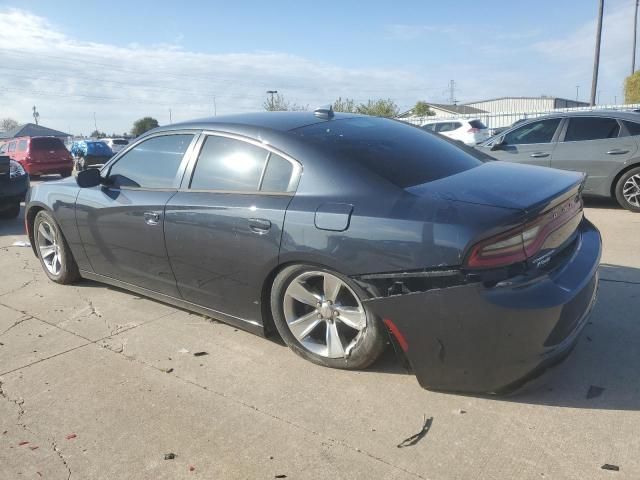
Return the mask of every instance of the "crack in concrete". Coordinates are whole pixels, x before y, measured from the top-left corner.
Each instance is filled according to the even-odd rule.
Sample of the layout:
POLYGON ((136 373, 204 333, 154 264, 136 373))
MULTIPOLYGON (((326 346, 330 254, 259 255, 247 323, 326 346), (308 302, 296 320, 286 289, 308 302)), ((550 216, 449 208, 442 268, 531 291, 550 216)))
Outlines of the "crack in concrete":
POLYGON ((68 473, 68 475, 67 480, 71 479, 71 473, 72 475, 71 469, 68 463, 65 459, 55 441, 56 440, 51 440, 51 446, 53 450, 60 459, 65 467, 68 473))
POLYGON ((600 281, 604 282, 619 283, 633 285, 640 285, 640 282, 630 281, 625 280, 621 280, 602 278, 601 276, 600 281))
POLYGON ((9 295, 18 291, 28 286, 36 280, 32 279, 25 282, 21 285, 8 291, 1 294, 0 293, 0 297, 3 297, 9 295))
POLYGON ((0 332, 0 336, 4 335, 17 326, 26 321, 35 318, 26 314, 27 316, 21 318, 14 322, 14 324, 4 330, 5 331, 0 332))

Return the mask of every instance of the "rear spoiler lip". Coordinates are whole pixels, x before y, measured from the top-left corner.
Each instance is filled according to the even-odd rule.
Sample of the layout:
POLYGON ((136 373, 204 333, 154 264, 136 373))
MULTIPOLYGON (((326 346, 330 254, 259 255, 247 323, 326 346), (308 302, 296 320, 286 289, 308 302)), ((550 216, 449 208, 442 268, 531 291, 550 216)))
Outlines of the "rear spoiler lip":
POLYGON ((580 173, 580 177, 572 184, 562 191, 560 191, 558 195, 554 197, 549 201, 542 201, 527 208, 524 211, 527 217, 529 217, 533 214, 537 215, 547 211, 564 202, 575 195, 580 195, 583 191, 587 176, 585 173, 579 172, 575 173, 580 173))

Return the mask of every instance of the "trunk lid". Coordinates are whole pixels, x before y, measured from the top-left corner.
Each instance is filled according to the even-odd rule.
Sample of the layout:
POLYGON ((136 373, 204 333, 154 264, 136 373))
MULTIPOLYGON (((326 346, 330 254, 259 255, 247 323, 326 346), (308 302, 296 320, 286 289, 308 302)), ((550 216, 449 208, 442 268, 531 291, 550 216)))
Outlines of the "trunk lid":
POLYGON ((433 196, 447 200, 519 210, 525 212, 527 217, 549 209, 576 194, 580 193, 585 177, 582 173, 566 171, 542 167, 495 161, 491 161, 479 166, 448 177, 405 189, 410 193, 422 196, 433 196))

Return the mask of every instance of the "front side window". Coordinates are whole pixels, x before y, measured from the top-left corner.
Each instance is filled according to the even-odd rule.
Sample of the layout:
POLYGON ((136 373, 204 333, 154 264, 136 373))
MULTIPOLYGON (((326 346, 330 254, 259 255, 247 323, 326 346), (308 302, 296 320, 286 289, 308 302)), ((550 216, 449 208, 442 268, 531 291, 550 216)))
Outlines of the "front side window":
POLYGON ((251 191, 257 191, 264 166, 269 152, 262 148, 243 141, 231 138, 211 135, 207 137, 198 157, 192 178, 190 188, 198 190, 251 191))
POLYGON ((164 188, 174 188, 176 175, 183 157, 193 138, 193 134, 178 134, 154 137, 144 141, 130 150, 110 168, 109 178, 114 186, 119 187, 164 188))
POLYGON ((4 153, 6 152, 7 146, 6 144, 0 146, 0 154, 4 153))
POLYGON ((565 142, 574 141, 580 141, 604 139, 617 137, 620 131, 620 127, 617 121, 613 118, 595 117, 575 117, 570 119, 564 140, 565 142))
POLYGON ((556 119, 551 119, 533 122, 523 126, 506 134, 503 141, 508 145, 531 144, 536 144, 549 143, 551 142, 560 123, 560 118, 556 119))

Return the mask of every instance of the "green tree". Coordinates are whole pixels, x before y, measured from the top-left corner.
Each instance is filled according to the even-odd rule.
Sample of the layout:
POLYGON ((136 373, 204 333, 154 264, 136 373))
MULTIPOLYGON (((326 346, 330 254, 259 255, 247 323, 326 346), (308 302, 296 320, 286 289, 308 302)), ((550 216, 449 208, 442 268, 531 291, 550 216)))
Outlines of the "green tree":
POLYGON ((18 122, 12 118, 5 118, 1 120, 0 121, 0 131, 8 131, 19 126, 18 122))
POLYGON ((640 70, 625 78, 624 92, 625 90, 625 103, 629 104, 630 103, 640 103, 640 70))
POLYGON ((292 103, 285 99, 284 95, 278 93, 271 95, 271 93, 263 103, 263 108, 267 111, 308 111, 310 106, 306 105, 301 105, 294 103, 292 103))
POLYGON ((159 124, 157 120, 151 117, 145 117, 135 121, 131 130, 131 134, 136 137, 150 130, 159 126, 159 124))
POLYGON ((434 116, 436 112, 433 112, 428 104, 424 101, 418 101, 415 105, 413 109, 413 113, 415 116, 423 118, 424 117, 430 116, 434 116))
POLYGON ((106 133, 100 131, 96 129, 90 135, 90 137, 99 139, 101 138, 105 138, 107 137, 106 133))
POLYGON ((354 99, 345 98, 344 100, 339 96, 333 104, 333 110, 336 112, 352 113, 356 113, 356 107, 354 99))
POLYGON ((397 117, 399 110, 397 104, 391 99, 379 99, 375 100, 368 100, 367 103, 361 103, 356 108, 356 113, 374 116, 392 118, 397 117))

